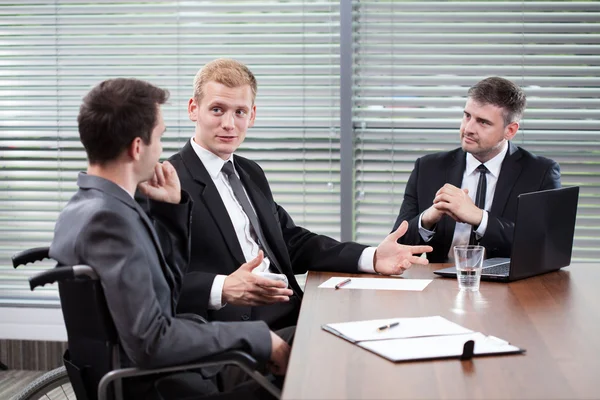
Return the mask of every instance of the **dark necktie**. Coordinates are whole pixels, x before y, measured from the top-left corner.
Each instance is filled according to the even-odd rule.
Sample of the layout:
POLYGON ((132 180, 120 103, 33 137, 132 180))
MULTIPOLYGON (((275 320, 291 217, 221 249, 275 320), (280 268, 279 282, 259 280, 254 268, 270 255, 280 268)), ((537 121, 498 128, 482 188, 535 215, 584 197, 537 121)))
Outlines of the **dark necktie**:
MULTIPOLYGON (((479 177, 478 184, 476 193, 475 204, 479 209, 485 210, 485 206, 487 186, 487 179, 486 175, 489 171, 484 164, 481 164, 475 169, 480 172, 479 177)), ((476 235, 472 229, 470 240, 470 244, 478 244, 478 240, 476 239, 476 235)))
POLYGON ((237 175, 235 174, 232 162, 228 161, 223 166, 221 171, 227 176, 235 196, 242 207, 243 211, 247 216, 256 235, 259 246, 264 251, 265 256, 269 258, 270 262, 278 272, 283 274, 274 256, 265 239, 259 222, 256 213, 252 207, 241 182, 237 175))
POLYGON ((478 183, 475 202, 475 205, 479 208, 483 210, 485 209, 486 194, 487 188, 487 182, 486 175, 489 171, 484 164, 480 164, 476 170, 480 172, 478 183))

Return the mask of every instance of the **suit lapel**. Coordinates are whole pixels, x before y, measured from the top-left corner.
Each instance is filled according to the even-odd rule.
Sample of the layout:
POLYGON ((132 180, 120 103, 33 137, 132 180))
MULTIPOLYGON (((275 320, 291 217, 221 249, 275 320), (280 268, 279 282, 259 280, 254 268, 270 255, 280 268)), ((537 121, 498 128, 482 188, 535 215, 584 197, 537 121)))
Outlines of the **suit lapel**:
POLYGON ((180 154, 187 169, 197 186, 197 190, 190 188, 190 194, 193 199, 199 199, 206 208, 213 218, 219 230, 231 253, 240 265, 246 262, 244 255, 238 240, 230 217, 218 191, 213 181, 208 172, 189 142, 182 149, 180 154))
POLYGON ((490 211, 491 214, 500 216, 503 212, 513 187, 521 172, 522 168, 519 162, 522 155, 517 146, 509 142, 508 153, 503 160, 494 195, 492 205, 490 211))
POLYGON ((277 259, 275 262, 279 264, 280 272, 287 276, 291 287, 296 294, 301 298, 303 293, 296 280, 290 265, 289 258, 287 255, 287 248, 283 240, 282 236, 277 234, 281 229, 278 222, 274 217, 270 202, 257 187, 252 178, 243 168, 240 162, 238 162, 239 158, 235 158, 236 169, 252 203, 256 212, 261 228, 269 246, 277 259))
MULTIPOLYGON (((445 183, 448 183, 459 188, 461 187, 464 173, 466 166, 466 154, 462 149, 458 149, 458 151, 453 154, 453 158, 446 169, 446 176, 445 183)), ((445 243, 445 247, 442 253, 444 256, 448 254, 454 233, 456 222, 451 218, 447 216, 443 216, 445 221, 443 228, 443 237, 451 239, 445 243)))
POLYGON ((172 270, 167 263, 166 259, 163 252, 161 243, 156 233, 153 222, 150 219, 144 210, 137 202, 133 200, 131 206, 137 211, 152 239, 160 259, 160 265, 167 283, 170 289, 171 297, 171 308, 174 315, 176 312, 175 308, 177 303, 178 292, 176 289, 178 285, 176 285, 175 278, 172 270))
MULTIPOLYGON (((124 191, 115 184, 107 180, 85 174, 80 174, 78 178, 78 185, 82 188, 95 188, 102 191, 115 198, 136 211, 142 220, 150 236, 158 254, 161 267, 166 280, 173 294, 175 293, 175 284, 174 277, 171 270, 167 265, 160 241, 157 236, 153 224, 146 213, 139 204, 124 191)), ((172 304, 176 304, 174 301, 172 304)))
POLYGON ((446 173, 446 182, 451 184, 459 188, 462 184, 463 177, 466 166, 466 153, 461 149, 453 154, 453 158, 447 168, 446 173))
POLYGON ((242 165, 238 162, 239 158, 236 158, 236 169, 253 205, 265 236, 272 250, 277 252, 276 256, 281 260, 281 243, 275 239, 276 237, 273 232, 278 230, 279 228, 277 221, 273 215, 270 203, 265 197, 255 184, 250 175, 243 169, 242 165))
MULTIPOLYGON (((168 266, 159 240, 156 234, 153 223, 151 221, 144 210, 138 204, 134 202, 134 207, 140 216, 146 227, 150 235, 159 255, 160 259, 160 264, 166 279, 171 290, 172 295, 175 295, 175 279, 173 275, 172 271, 168 266)), ((176 305, 176 299, 173 298, 172 305, 176 305)))

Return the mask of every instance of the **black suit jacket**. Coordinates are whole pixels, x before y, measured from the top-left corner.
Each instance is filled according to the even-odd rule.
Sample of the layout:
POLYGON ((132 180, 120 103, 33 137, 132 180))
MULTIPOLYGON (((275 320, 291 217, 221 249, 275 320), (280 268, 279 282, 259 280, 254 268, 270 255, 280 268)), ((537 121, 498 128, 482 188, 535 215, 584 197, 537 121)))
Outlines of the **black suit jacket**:
MULTIPOLYGON (((273 330, 296 324, 302 292, 293 274, 303 274, 308 270, 324 270, 344 272, 357 272, 358 261, 365 246, 353 242, 341 243, 329 237, 315 234, 295 224, 287 212, 274 201, 266 176, 258 164, 246 158, 234 156, 234 165, 255 209, 265 237, 276 258, 282 273, 287 276, 291 288, 295 293, 290 302, 256 307, 227 305, 219 310, 208 311, 207 318, 211 320, 233 321, 240 320, 265 320, 273 330)), ((200 313, 207 309, 213 280, 217 274, 229 275, 246 262, 229 215, 211 177, 189 142, 180 151, 169 159, 177 171, 183 189, 188 192, 194 201, 192 221, 192 247, 191 260, 184 281, 178 311, 200 313)))
MULTIPOLYGON (((479 243, 486 248, 487 257, 510 257, 513 238, 514 222, 516 218, 517 198, 519 194, 561 187, 560 168, 555 161, 535 155, 509 142, 508 153, 503 161, 488 219, 487 229, 479 243)), ((400 240, 402 244, 425 244, 419 233, 418 224, 419 215, 432 205, 436 193, 446 182, 461 188, 464 171, 466 167, 466 153, 459 148, 451 151, 432 154, 418 159, 407 183, 404 198, 394 229, 404 220, 409 221, 409 230, 400 240)), ((427 243, 433 247, 433 251, 427 255, 430 262, 446 262, 453 238, 456 222, 445 214, 437 224, 433 238, 427 243)))

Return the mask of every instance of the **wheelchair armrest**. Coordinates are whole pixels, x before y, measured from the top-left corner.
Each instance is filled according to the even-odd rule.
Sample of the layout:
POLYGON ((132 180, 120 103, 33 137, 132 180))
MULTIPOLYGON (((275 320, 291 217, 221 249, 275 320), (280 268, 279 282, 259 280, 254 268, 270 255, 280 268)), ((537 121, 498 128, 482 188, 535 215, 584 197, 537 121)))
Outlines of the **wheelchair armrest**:
POLYGON ((208 321, 200 315, 191 313, 181 313, 176 315, 177 318, 179 318, 191 320, 200 323, 208 323, 208 321))
POLYGON ((214 366, 231 364, 236 365, 243 370, 274 396, 280 399, 281 391, 266 378, 266 377, 256 370, 258 366, 258 361, 253 357, 247 353, 238 350, 234 350, 203 358, 193 363, 176 366, 153 369, 127 368, 119 369, 111 371, 104 375, 101 380, 98 387, 98 400, 107 400, 108 390, 109 384, 116 380, 129 377, 180 371, 214 366))
POLYGON ((79 277, 85 276, 92 279, 98 279, 97 275, 91 267, 83 265, 76 265, 74 266, 58 266, 55 268, 44 271, 30 278, 29 277, 30 289, 33 291, 36 287, 54 283, 58 281, 70 280, 79 277))
POLYGON ((49 247, 36 247, 38 248, 33 248, 22 251, 12 256, 13 267, 16 268, 21 265, 24 265, 28 263, 33 262, 40 261, 46 258, 50 258, 49 255, 49 247))

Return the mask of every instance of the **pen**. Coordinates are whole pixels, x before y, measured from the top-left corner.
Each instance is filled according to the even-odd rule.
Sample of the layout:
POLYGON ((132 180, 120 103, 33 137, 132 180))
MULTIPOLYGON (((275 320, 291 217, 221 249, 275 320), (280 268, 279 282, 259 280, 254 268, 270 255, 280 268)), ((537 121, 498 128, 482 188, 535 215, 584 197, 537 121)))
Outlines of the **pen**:
POLYGON ((399 325, 399 322, 394 322, 389 324, 388 324, 378 327, 377 330, 380 331, 386 330, 394 327, 399 325))
POLYGON ((351 282, 351 280, 352 279, 348 278, 344 280, 335 285, 335 288, 336 290, 345 285, 351 282))

